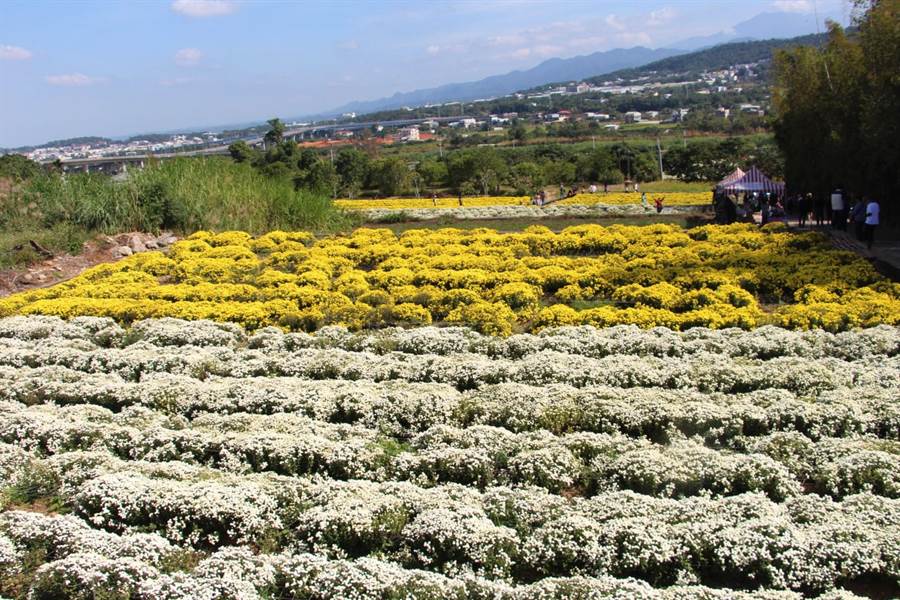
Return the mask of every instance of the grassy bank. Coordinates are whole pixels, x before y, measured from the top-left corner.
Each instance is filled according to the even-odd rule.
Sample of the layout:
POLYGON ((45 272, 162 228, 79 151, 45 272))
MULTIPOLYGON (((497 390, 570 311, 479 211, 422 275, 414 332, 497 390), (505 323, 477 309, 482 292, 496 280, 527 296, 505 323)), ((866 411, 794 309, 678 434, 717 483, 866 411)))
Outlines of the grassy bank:
POLYGON ((191 232, 201 229, 217 230, 236 229, 259 233, 276 229, 303 229, 324 232, 346 229, 355 225, 355 217, 336 209, 329 197, 305 190, 295 190, 291 180, 268 177, 250 167, 221 158, 186 159, 162 162, 131 173, 126 181, 116 181, 101 174, 41 175, 5 192, 0 199, 0 268, 31 261, 39 257, 30 247, 31 240, 54 252, 77 251, 85 240, 98 233, 114 233, 133 230, 191 232))

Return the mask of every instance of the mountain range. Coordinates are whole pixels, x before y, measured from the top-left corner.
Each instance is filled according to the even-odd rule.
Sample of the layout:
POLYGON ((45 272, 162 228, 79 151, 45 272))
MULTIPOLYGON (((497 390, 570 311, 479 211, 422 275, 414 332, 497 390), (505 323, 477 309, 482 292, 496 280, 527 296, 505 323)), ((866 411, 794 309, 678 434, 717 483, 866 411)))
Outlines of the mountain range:
POLYGON ((768 12, 759 14, 724 31, 712 35, 689 38, 673 44, 666 48, 652 49, 640 46, 626 49, 621 48, 568 58, 551 58, 527 70, 518 70, 469 82, 447 84, 436 87, 396 93, 391 96, 372 100, 354 101, 316 116, 330 116, 353 112, 360 114, 411 106, 459 101, 467 101, 501 96, 551 83, 581 80, 641 66, 671 57, 722 44, 754 40, 766 40, 776 38, 791 38, 818 32, 814 15, 801 13, 768 12))

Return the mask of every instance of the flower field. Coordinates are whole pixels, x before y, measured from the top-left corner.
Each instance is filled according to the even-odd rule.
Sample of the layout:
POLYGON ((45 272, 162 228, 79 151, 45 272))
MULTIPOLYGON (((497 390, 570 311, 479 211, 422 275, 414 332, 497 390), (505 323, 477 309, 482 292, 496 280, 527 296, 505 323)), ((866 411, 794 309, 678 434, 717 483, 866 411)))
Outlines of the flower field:
POLYGON ((579 226, 555 233, 541 226, 510 234, 484 229, 357 230, 351 234, 318 237, 302 232, 194 234, 164 252, 144 252, 91 269, 65 283, 0 299, 0 598, 105 600, 444 599, 551 600, 621 598, 676 600, 888 598, 900 595, 900 290, 855 254, 834 250, 820 234, 792 234, 782 226, 579 226))
POLYGON ((837 334, 763 327, 751 331, 565 327, 497 339, 462 327, 393 328, 356 333, 330 326, 310 335, 206 321, 144 320, 125 329, 110 318, 21 316, 0 319, 0 468, 8 500, 0 519, 0 592, 8 597, 173 599, 264 598, 446 598, 557 599, 580 598, 862 598, 852 592, 890 594, 900 577, 900 328, 883 326, 837 334), (35 501, 52 510, 25 510, 35 501))
MULTIPOLYGON (((355 211, 368 223, 387 223, 443 219, 466 220, 505 219, 530 219, 537 223, 544 219, 562 218, 585 219, 616 217, 642 217, 657 214, 654 208, 645 208, 638 204, 625 204, 617 205, 595 204, 591 205, 554 203, 540 207, 528 204, 522 205, 469 206, 444 208, 414 208, 398 210, 381 208, 355 211)), ((665 216, 680 215, 700 216, 712 212, 708 206, 687 205, 683 206, 665 206, 660 213, 665 216)))
MULTIPOLYGON (((381 209, 395 211, 414 209, 447 208, 459 208, 458 197, 442 197, 433 202, 430 197, 417 198, 359 199, 339 199, 334 202, 338 207, 350 210, 360 210, 364 211, 381 209)), ((584 193, 552 203, 560 205, 581 205, 590 206, 597 205, 620 206, 641 204, 641 193, 611 192, 609 193, 584 193)), ((648 194, 648 202, 652 203, 654 197, 663 197, 667 206, 693 206, 710 204, 711 194, 707 192, 670 192, 648 194)), ((463 198, 463 207, 482 207, 527 206, 531 205, 531 198, 526 196, 477 196, 463 198)))
MULTIPOLYGON (((586 193, 563 199, 557 203, 561 205, 611 205, 615 206, 641 204, 641 194, 633 192, 619 192, 615 193, 586 193)), ((709 205, 711 201, 711 192, 653 192, 647 194, 648 204, 653 208, 653 200, 658 197, 663 199, 666 206, 690 206, 709 205)))
POLYGON ((565 325, 667 327, 672 329, 740 327, 745 329, 767 324, 800 329, 819 327, 832 331, 900 322, 900 287, 878 275, 869 262, 852 253, 834 250, 819 234, 790 234, 779 224, 760 230, 752 225, 712 226, 684 229, 666 224, 644 227, 580 225, 555 233, 539 225, 514 234, 484 229, 409 230, 398 236, 386 229, 360 229, 349 235, 316 238, 306 233, 272 232, 255 239, 243 232, 199 233, 173 245, 169 253, 144 252, 113 264, 100 265, 67 282, 0 300, 0 315, 109 316, 122 323, 161 317, 231 321, 252 330, 269 325, 310 332, 327 325, 342 325, 354 330, 400 325, 452 324, 469 326, 486 334, 503 335, 565 325))

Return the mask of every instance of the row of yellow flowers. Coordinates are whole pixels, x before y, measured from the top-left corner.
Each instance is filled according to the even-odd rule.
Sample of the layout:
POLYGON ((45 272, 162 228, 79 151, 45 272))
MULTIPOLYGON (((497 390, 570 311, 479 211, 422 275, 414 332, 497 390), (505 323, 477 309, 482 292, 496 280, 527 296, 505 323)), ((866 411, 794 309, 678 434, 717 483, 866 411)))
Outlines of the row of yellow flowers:
MULTIPOLYGON (((335 205, 350 210, 365 210, 380 209, 393 210, 439 208, 456 208, 460 206, 458 197, 442 197, 435 200, 429 197, 417 198, 357 199, 337 199, 335 205)), ((555 202, 562 205, 633 205, 641 203, 641 194, 632 192, 612 192, 608 193, 583 193, 555 202)), ((647 194, 648 204, 652 206, 654 198, 662 197, 666 206, 684 206, 709 204, 712 198, 708 192, 673 192, 647 194)), ((478 196, 463 198, 462 207, 512 206, 531 205, 531 198, 524 196, 478 196)))
POLYGON ((274 232, 255 238, 244 232, 199 232, 172 247, 170 253, 148 252, 94 268, 61 285, 0 299, 0 314, 106 315, 124 321, 163 316, 234 321, 251 328, 270 325, 309 330, 328 324, 342 324, 354 329, 392 325, 419 325, 439 322, 470 325, 484 332, 503 335, 557 325, 586 324, 601 326, 632 323, 645 327, 752 327, 770 323, 795 328, 823 327, 832 331, 883 323, 900 324, 900 286, 883 279, 868 262, 852 253, 833 250, 819 234, 790 234, 779 224, 760 229, 743 224, 682 229, 672 225, 624 226, 578 225, 556 233, 538 225, 514 234, 485 229, 409 230, 398 236, 387 229, 360 228, 351 234, 316 239, 306 232, 274 232))

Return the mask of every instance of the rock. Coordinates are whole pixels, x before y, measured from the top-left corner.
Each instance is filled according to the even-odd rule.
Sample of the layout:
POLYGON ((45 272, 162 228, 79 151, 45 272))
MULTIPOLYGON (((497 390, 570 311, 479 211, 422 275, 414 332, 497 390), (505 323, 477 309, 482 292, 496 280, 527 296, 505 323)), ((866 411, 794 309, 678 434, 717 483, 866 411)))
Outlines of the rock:
POLYGON ((145 242, 146 249, 150 250, 154 250, 159 248, 159 245, 155 239, 150 239, 145 242))
POLYGON ((141 252, 146 251, 146 247, 140 235, 135 234, 135 235, 130 236, 127 246, 134 252, 141 252))
POLYGON ((133 254, 133 250, 128 246, 119 246, 113 249, 113 254, 118 257, 122 257, 129 256, 133 254))
POLYGON ((171 234, 163 234, 156 239, 157 243, 161 246, 168 246, 178 241, 177 237, 171 234))
POLYGON ((34 282, 34 276, 31 272, 24 274, 22 277, 22 281, 27 284, 30 284, 34 282))

